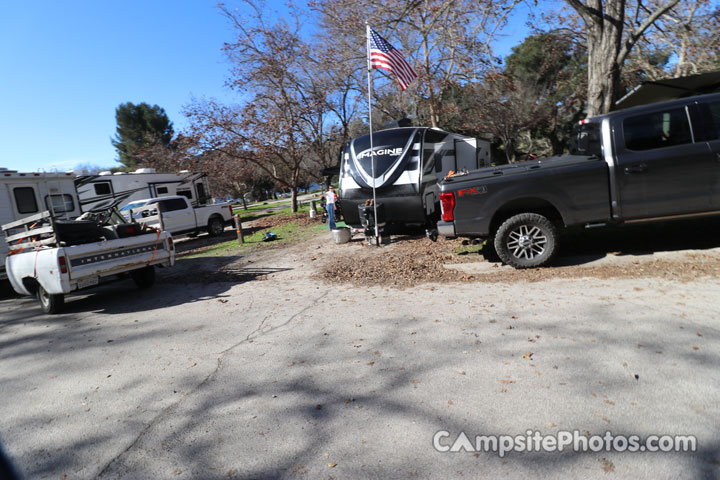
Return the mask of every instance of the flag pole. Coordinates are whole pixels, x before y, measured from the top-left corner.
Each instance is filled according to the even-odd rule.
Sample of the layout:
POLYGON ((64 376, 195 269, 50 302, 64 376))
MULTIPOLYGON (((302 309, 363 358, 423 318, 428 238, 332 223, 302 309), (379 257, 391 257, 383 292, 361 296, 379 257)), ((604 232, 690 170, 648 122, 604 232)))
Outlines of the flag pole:
POLYGON ((372 106, 371 96, 372 94, 372 84, 370 52, 370 36, 371 36, 369 23, 366 22, 366 44, 368 80, 368 102, 369 120, 370 142, 371 171, 372 177, 372 186, 373 200, 374 218, 375 236, 376 246, 379 246, 379 236, 377 212, 376 192, 375 185, 376 181, 375 172, 375 158, 373 146, 372 106))

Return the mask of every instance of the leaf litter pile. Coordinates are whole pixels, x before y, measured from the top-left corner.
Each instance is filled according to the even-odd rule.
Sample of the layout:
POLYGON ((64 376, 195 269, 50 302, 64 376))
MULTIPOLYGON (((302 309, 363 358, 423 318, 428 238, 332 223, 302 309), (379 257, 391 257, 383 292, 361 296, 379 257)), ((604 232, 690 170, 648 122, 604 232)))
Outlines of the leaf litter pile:
POLYGON ((348 244, 342 244, 331 258, 320 266, 316 276, 328 282, 342 282, 360 286, 388 286, 405 288, 427 283, 460 282, 495 282, 512 283, 521 281, 535 282, 559 278, 635 279, 640 278, 659 278, 678 281, 690 281, 704 277, 720 278, 720 254, 717 250, 689 252, 676 259, 640 258, 631 262, 593 266, 568 265, 545 268, 518 270, 496 264, 489 268, 489 273, 466 273, 445 267, 449 264, 484 262, 484 258, 477 251, 461 255, 454 253, 463 245, 460 239, 431 241, 423 236, 394 236, 392 244, 379 247, 369 246, 356 239, 348 244))
MULTIPOLYGON (((332 283, 347 283, 359 286, 384 286, 407 288, 426 283, 461 282, 509 283, 522 282, 535 282, 559 278, 631 279, 644 278, 658 278, 677 281, 690 281, 705 277, 720 278, 720 253, 717 248, 707 249, 718 245, 716 241, 700 245, 670 245, 654 245, 654 251, 674 250, 679 247, 700 248, 671 258, 655 258, 648 255, 639 255, 632 261, 590 266, 583 266, 569 262, 562 255, 556 263, 569 265, 535 269, 517 270, 494 263, 480 273, 466 273, 446 267, 453 264, 485 262, 477 247, 463 247, 467 242, 460 239, 440 239, 434 243, 422 235, 394 235, 390 244, 379 247, 367 246, 362 236, 356 234, 350 243, 335 245, 329 237, 327 246, 318 247, 316 242, 308 242, 303 255, 315 271, 314 277, 332 283), (318 248, 326 254, 318 255, 318 248), (455 253, 464 249, 462 254, 455 253)), ((307 213, 268 216, 243 224, 243 228, 255 232, 290 224, 306 227, 322 225, 319 216, 311 219, 307 213)), ((612 249, 633 251, 643 246, 642 238, 637 235, 614 245, 602 236, 592 247, 568 248, 572 255, 585 254, 613 257, 612 249)), ((266 245, 274 250, 288 247, 282 243, 266 245)), ((578 245, 587 245, 586 238, 572 243, 578 245)), ((294 245, 293 249, 304 249, 303 245, 294 245)))

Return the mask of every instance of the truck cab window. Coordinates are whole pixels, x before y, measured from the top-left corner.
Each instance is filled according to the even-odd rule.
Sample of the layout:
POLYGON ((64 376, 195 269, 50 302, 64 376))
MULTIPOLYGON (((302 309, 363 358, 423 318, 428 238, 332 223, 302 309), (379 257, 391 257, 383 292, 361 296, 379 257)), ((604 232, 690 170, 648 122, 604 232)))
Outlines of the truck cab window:
POLYGON ((18 213, 22 214, 38 213, 38 207, 35 195, 35 190, 31 187, 17 187, 13 189, 13 193, 18 212, 18 213))
POLYGON ((163 200, 159 202, 161 212, 167 212, 186 209, 187 205, 183 199, 174 198, 174 199, 163 200))
POLYGON ((96 194, 99 195, 108 195, 112 193, 110 182, 96 182, 98 183, 94 183, 94 189, 96 194))
POLYGON ((662 148, 691 143, 692 139, 687 114, 684 108, 677 108, 666 111, 658 112, 627 118, 623 122, 623 129, 625 140, 625 147, 630 150, 641 151, 662 148))
POLYGON ((710 138, 707 140, 714 140, 720 138, 720 102, 709 103, 708 105, 710 112, 708 127, 710 138))

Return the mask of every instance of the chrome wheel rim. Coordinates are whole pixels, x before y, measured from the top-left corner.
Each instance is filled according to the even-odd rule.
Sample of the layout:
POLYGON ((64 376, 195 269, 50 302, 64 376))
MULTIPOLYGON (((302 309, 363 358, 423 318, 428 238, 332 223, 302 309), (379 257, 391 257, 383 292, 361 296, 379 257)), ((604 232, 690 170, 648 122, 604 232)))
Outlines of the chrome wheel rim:
POLYGON ((548 240, 546 236, 539 227, 531 225, 522 225, 510 232, 508 237, 507 244, 508 249, 515 258, 530 260, 540 256, 545 253, 548 240))
POLYGON ((42 305, 44 306, 48 306, 49 304, 49 294, 41 287, 39 290, 39 299, 42 305))

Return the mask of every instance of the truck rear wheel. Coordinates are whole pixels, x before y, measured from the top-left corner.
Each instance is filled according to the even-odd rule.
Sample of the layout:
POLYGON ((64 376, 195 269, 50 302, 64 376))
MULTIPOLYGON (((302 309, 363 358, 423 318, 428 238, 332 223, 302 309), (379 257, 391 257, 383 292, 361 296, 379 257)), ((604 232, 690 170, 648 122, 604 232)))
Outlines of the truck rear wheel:
POLYGON ((39 284, 36 294, 43 312, 47 314, 56 314, 60 312, 64 304, 64 294, 50 294, 39 284))
POLYGON ((503 262, 517 269, 541 267, 547 265, 553 258, 557 252, 559 245, 559 239, 556 227, 544 216, 533 213, 523 213, 511 217, 501 225, 496 233, 494 244, 496 252, 503 262))
POLYGON ((138 288, 142 289, 146 289, 151 287, 155 282, 155 270, 153 266, 146 266, 146 267, 136 270, 130 272, 132 278, 138 288))
POLYGON ((207 230, 210 236, 218 236, 224 232, 224 226, 222 220, 216 217, 209 219, 207 230))

